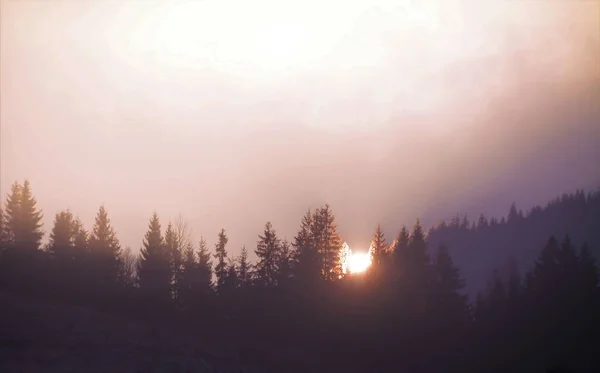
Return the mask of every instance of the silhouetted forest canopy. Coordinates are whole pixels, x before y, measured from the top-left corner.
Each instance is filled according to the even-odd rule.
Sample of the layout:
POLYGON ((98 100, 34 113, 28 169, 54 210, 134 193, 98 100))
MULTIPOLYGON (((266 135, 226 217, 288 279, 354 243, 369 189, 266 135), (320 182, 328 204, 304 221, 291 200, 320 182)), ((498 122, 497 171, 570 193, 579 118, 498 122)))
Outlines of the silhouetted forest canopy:
POLYGON ((228 230, 217 231, 212 244, 206 237, 193 237, 186 221, 163 222, 155 211, 152 215, 138 255, 121 246, 105 206, 99 207, 93 227, 86 227, 69 209, 56 213, 53 226, 45 233, 41 213, 28 181, 14 183, 0 210, 0 284, 3 293, 55 304, 84 308, 145 323, 159 329, 229 347, 229 358, 264 367, 269 371, 362 372, 544 372, 554 369, 576 372, 592 372, 600 366, 600 289, 596 258, 600 257, 600 192, 565 194, 543 207, 537 206, 525 213, 511 205, 507 217, 480 217, 474 221, 458 216, 427 231, 417 219, 413 227, 400 227, 387 235, 375 226, 370 251, 373 262, 365 273, 352 274, 343 270, 344 240, 339 233, 334 212, 329 204, 308 212, 298 219, 299 229, 290 242, 278 235, 275 224, 267 221, 255 244, 242 247, 239 256, 231 256, 228 230), (255 252, 256 262, 249 262, 248 251, 255 252))

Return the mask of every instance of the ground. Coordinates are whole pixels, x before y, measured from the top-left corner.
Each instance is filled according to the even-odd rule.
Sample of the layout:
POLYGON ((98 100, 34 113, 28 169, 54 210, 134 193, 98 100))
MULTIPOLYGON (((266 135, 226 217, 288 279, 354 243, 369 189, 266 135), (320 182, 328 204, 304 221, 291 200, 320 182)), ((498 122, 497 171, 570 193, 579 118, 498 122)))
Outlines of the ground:
POLYGON ((150 326, 148 324, 106 314, 81 307, 60 305, 44 302, 32 301, 26 298, 0 292, 0 372, 28 373, 41 372, 82 373, 142 373, 167 372, 171 373, 196 372, 248 372, 261 371, 224 354, 200 339, 177 335, 171 331, 150 326))

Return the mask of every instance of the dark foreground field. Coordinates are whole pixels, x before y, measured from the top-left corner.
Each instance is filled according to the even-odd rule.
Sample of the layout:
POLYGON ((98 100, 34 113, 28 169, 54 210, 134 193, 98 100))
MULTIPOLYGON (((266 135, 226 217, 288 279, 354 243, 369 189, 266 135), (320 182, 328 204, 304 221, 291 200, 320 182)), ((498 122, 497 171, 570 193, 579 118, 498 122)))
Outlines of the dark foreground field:
POLYGON ((10 294, 0 293, 1 314, 0 319, 0 372, 22 373, 46 372, 75 373, 90 372, 122 373, 163 372, 257 372, 263 371, 226 354, 222 348, 204 344, 196 338, 183 337, 163 329, 79 307, 58 305, 34 301, 10 294))

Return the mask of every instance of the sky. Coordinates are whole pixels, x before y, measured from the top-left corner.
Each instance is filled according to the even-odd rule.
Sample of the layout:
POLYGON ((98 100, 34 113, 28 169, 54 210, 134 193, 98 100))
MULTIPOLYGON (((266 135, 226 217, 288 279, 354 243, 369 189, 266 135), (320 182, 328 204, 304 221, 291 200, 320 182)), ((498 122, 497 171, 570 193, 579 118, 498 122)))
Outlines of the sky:
POLYGON ((12 183, 29 179, 49 233, 55 213, 69 207, 90 229, 98 206, 105 204, 123 246, 139 249, 151 213, 157 210, 164 226, 180 214, 190 225, 197 240, 203 235, 212 246, 221 227, 228 231, 230 252, 235 255, 244 244, 252 251, 265 222, 270 219, 280 235, 292 239, 306 210, 330 203, 344 239, 355 250, 365 249, 378 222, 390 239, 419 216, 426 227, 455 214, 504 216, 513 201, 524 210, 576 188, 595 189, 600 186, 600 3, 596 1, 272 1, 0 0, 0 194, 4 199, 12 183))

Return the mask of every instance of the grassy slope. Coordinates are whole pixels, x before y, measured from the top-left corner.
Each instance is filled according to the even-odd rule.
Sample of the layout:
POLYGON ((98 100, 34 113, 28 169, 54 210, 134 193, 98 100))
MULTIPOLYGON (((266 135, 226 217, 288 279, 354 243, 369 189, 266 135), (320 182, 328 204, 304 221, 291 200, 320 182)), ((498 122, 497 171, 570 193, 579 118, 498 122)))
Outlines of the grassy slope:
POLYGON ((125 372, 247 372, 258 371, 231 358, 215 356, 223 354, 212 346, 201 342, 196 338, 184 337, 137 322, 78 307, 51 304, 33 301, 4 293, 0 293, 0 372, 59 372, 63 373, 104 372, 116 373, 125 372))

